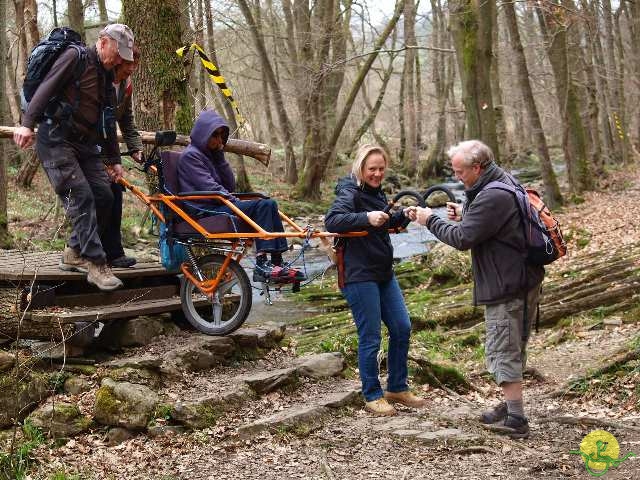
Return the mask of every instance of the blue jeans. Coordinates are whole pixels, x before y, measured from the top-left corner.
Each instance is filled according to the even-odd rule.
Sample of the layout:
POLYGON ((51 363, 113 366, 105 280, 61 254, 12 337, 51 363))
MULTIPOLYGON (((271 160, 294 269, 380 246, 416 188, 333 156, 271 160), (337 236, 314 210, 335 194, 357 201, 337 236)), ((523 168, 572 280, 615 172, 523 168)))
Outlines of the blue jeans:
MULTIPOLYGON (((253 200, 238 200, 233 204, 267 232, 283 232, 284 228, 278 212, 278 207, 276 201, 272 199, 257 199, 253 200)), ((283 237, 268 240, 257 238, 255 241, 256 251, 260 253, 281 253, 288 250, 287 240, 283 237)), ((210 211, 233 214, 233 211, 229 207, 222 205, 223 206, 206 207, 210 211)))
POLYGON ((389 342, 387 362, 388 371, 387 392, 402 392, 408 390, 407 377, 407 360, 411 327, 407 309, 395 275, 390 281, 377 283, 372 281, 347 283, 342 291, 351 309, 357 329, 359 342, 358 347, 358 359, 363 395, 367 402, 383 397, 383 393, 379 380, 377 357, 381 342, 381 320, 385 323, 389 332, 389 342))

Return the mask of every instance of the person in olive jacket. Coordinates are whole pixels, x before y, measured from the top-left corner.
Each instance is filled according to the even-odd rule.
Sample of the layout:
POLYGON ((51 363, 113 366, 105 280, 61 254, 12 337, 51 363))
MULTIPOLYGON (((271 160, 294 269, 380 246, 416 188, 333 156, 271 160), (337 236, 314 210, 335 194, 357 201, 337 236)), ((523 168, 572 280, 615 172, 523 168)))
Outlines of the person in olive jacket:
POLYGON ((344 281, 341 290, 351 309, 358 334, 358 362, 366 410, 378 415, 394 415, 397 410, 388 402, 397 402, 413 408, 423 407, 426 402, 409 391, 407 380, 407 361, 411 324, 401 291, 393 271, 393 249, 387 229, 406 226, 409 220, 404 211, 389 214, 384 211, 388 200, 380 187, 388 164, 387 154, 381 147, 374 145, 364 145, 359 148, 353 163, 351 176, 339 180, 336 189, 336 198, 325 218, 325 225, 328 232, 341 233, 352 231, 366 230, 369 234, 361 237, 341 238, 343 265, 339 266, 344 281), (377 356, 381 342, 381 322, 385 323, 389 332, 389 342, 387 362, 388 372, 386 391, 380 386, 377 356))
POLYGON ((544 276, 544 267, 527 264, 527 246, 521 215, 515 197, 511 192, 496 188, 485 188, 490 183, 496 181, 513 185, 515 180, 495 163, 493 153, 488 146, 477 140, 468 140, 451 147, 448 152, 454 174, 465 186, 466 202, 463 209, 459 204, 448 203, 448 216, 452 223, 432 214, 431 209, 418 207, 407 213, 410 217, 426 227, 441 241, 459 250, 470 249, 474 281, 474 304, 485 305, 486 338, 485 345, 487 367, 502 390, 505 401, 481 414, 480 421, 495 431, 516 438, 527 438, 529 434, 528 420, 524 413, 522 388, 523 372, 526 362, 526 347, 531 326, 536 317, 540 286, 544 276))

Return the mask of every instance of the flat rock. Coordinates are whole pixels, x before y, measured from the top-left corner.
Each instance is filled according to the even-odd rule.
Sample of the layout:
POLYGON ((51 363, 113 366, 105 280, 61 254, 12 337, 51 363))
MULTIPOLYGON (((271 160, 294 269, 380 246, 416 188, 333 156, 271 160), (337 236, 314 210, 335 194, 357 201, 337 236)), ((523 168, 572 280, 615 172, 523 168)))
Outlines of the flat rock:
POLYGON ((144 385, 154 390, 156 390, 160 388, 162 384, 162 379, 159 371, 145 368, 120 367, 110 369, 101 375, 100 379, 107 377, 117 382, 128 382, 134 384, 144 385))
POLYGON ((240 377, 252 390, 261 395, 271 392, 284 386, 293 384, 298 381, 297 369, 294 366, 289 368, 260 372, 250 376, 240 377))
POLYGON ((236 388, 222 394, 203 398, 194 401, 186 402, 178 402, 173 406, 172 417, 173 420, 193 429, 200 429, 212 426, 217 422, 218 418, 227 412, 237 409, 254 396, 252 390, 245 384, 240 384, 236 388))
POLYGON ((187 344, 170 351, 165 355, 161 368, 162 372, 170 376, 181 376, 181 371, 199 371, 209 369, 224 362, 235 352, 235 343, 231 338, 202 335, 194 335, 187 344))
POLYGON ((159 369, 164 359, 156 355, 146 354, 145 355, 116 359, 105 363, 104 366, 111 368, 122 368, 126 367, 133 368, 159 369))
POLYGON ((315 403, 322 406, 330 408, 342 408, 346 406, 360 404, 362 403, 362 399, 360 390, 351 390, 349 391, 332 393, 322 398, 315 403))
POLYGON ((110 429, 107 433, 105 440, 109 446, 113 446, 118 445, 134 437, 134 433, 129 430, 125 429, 127 428, 116 427, 110 429))
POLYGON ((408 437, 413 437, 419 434, 423 433, 423 430, 405 429, 401 429, 399 430, 395 430, 391 432, 392 435, 405 438, 408 437))
POLYGON ((123 347, 131 347, 149 345, 157 336, 166 335, 179 331, 179 329, 172 321, 156 316, 143 316, 127 320, 116 322, 108 322, 105 326, 99 337, 98 341, 101 346, 111 349, 119 349, 123 347))
POLYGON ((33 341, 30 345, 33 355, 38 357, 43 360, 60 360, 69 357, 75 357, 82 356, 86 350, 82 347, 74 346, 66 342, 59 342, 33 341))
POLYGON ((440 442, 445 442, 449 443, 456 442, 468 442, 476 440, 478 436, 465 433, 461 430, 454 428, 448 428, 435 431, 427 431, 417 435, 414 438, 422 443, 433 444, 440 442))
POLYGON ((312 406, 292 407, 284 410, 272 416, 260 419, 250 424, 239 427, 238 433, 241 438, 246 438, 265 430, 294 430, 299 427, 318 424, 323 418, 329 414, 330 409, 319 405, 310 405, 312 406))
POLYGON ((92 386, 91 382, 81 377, 72 376, 66 379, 64 383, 64 392, 69 394, 74 395, 85 392, 91 390, 92 386))
POLYGON ((333 352, 329 353, 323 353, 301 358, 301 362, 298 367, 298 371, 299 375, 312 378, 325 378, 339 375, 344 369, 346 365, 343 355, 338 352, 333 352))

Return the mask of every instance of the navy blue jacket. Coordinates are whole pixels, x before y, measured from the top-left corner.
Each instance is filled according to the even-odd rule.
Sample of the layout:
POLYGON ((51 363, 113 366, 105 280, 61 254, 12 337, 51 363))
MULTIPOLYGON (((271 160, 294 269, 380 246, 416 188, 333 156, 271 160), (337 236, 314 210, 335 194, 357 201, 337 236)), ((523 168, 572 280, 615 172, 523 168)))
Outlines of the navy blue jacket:
POLYGON ((393 249, 388 230, 402 225, 405 217, 402 211, 394 212, 389 221, 383 227, 373 227, 368 223, 367 212, 384 210, 388 203, 384 192, 379 188, 374 189, 365 184, 358 186, 352 178, 346 177, 339 180, 335 190, 336 197, 325 218, 325 226, 328 232, 339 233, 365 230, 369 232, 367 236, 340 239, 344 244, 345 283, 368 281, 381 282, 389 281, 393 275, 393 249))

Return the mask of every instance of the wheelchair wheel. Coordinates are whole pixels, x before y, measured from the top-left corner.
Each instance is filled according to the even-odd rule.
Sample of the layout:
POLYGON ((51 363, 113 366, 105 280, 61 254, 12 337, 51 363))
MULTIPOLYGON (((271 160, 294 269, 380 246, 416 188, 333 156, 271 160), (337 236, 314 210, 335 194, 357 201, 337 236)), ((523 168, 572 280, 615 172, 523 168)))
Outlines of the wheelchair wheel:
MULTIPOLYGON (((225 335, 234 331, 244 323, 250 311, 252 304, 252 291, 249 279, 245 271, 236 261, 232 261, 228 266, 224 276, 213 295, 213 299, 209 299, 199 291, 197 287, 186 278, 182 278, 181 289, 181 296, 182 308, 186 318, 197 330, 209 335, 225 335)), ((198 264, 205 278, 212 279, 216 277, 225 259, 225 256, 217 254, 203 256, 198 259, 198 264)))
POLYGON ((434 186, 430 187, 422 193, 424 200, 425 204, 429 207, 434 208, 441 207, 445 206, 446 202, 457 202, 456 198, 453 192, 448 188, 439 184, 434 186))

